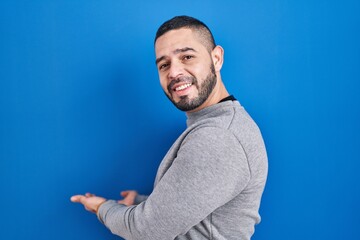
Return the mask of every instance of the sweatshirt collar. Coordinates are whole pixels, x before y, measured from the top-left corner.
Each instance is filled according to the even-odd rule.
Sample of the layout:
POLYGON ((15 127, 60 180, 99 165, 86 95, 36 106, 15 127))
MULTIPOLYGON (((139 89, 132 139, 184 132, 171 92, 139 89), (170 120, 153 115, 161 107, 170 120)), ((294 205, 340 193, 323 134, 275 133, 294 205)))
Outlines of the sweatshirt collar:
POLYGON ((208 118, 218 116, 223 114, 229 111, 229 106, 231 109, 235 105, 240 105, 240 103, 234 98, 236 100, 228 99, 232 101, 221 101, 218 103, 205 108, 200 110, 196 112, 192 112, 187 114, 187 120, 186 122, 188 127, 195 123, 196 122, 205 118, 208 118))

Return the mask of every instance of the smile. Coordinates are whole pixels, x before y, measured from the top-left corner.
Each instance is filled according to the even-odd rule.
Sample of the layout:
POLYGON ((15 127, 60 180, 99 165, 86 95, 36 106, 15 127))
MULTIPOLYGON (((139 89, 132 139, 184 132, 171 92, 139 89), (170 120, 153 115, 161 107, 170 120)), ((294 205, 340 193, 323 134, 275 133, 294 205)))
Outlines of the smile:
POLYGON ((192 87, 192 83, 188 83, 181 85, 175 88, 174 90, 176 91, 180 91, 190 87, 191 85, 192 87))

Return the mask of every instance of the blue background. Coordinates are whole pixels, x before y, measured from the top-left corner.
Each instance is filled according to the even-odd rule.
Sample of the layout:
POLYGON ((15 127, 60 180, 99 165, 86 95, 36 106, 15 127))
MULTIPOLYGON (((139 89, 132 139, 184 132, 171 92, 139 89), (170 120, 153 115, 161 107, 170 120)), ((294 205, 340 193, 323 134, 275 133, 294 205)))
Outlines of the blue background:
POLYGON ((109 198, 117 198, 120 191, 126 189, 136 189, 143 193, 150 193, 158 165, 168 148, 185 127, 185 115, 173 107, 162 92, 154 62, 153 38, 160 24, 175 15, 188 14, 203 20, 212 30, 216 40, 226 50, 222 75, 229 91, 239 99, 261 128, 267 145, 269 160, 269 176, 261 207, 262 222, 257 227, 253 239, 360 239, 360 179, 359 175, 360 145, 360 28, 360 1, 345 1, 282 1, 278 0, 250 1, 151 1, 59 1, 12 1, 1 0, 0 5, 0 203, 1 208, 0 239, 118 239, 100 224, 95 217, 69 201, 71 195, 90 191, 109 198))

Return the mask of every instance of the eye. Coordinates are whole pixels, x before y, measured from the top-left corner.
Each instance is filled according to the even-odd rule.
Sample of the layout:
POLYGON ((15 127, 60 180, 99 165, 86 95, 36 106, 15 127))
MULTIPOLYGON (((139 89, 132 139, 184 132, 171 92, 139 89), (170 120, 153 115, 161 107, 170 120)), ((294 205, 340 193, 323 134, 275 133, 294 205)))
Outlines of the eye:
POLYGON ((193 58, 193 56, 189 55, 185 55, 183 58, 183 60, 189 60, 193 58))
POLYGON ((158 68, 160 69, 158 70, 165 70, 169 65, 169 63, 162 63, 164 64, 160 64, 158 68))

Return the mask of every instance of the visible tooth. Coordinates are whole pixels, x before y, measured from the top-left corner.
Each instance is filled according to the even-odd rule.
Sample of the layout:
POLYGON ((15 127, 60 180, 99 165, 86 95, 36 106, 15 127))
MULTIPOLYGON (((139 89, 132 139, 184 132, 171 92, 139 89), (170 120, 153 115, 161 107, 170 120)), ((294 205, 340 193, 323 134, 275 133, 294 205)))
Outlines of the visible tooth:
POLYGON ((187 83, 189 84, 185 84, 176 88, 175 90, 177 91, 182 90, 186 88, 191 86, 191 83, 187 83))

